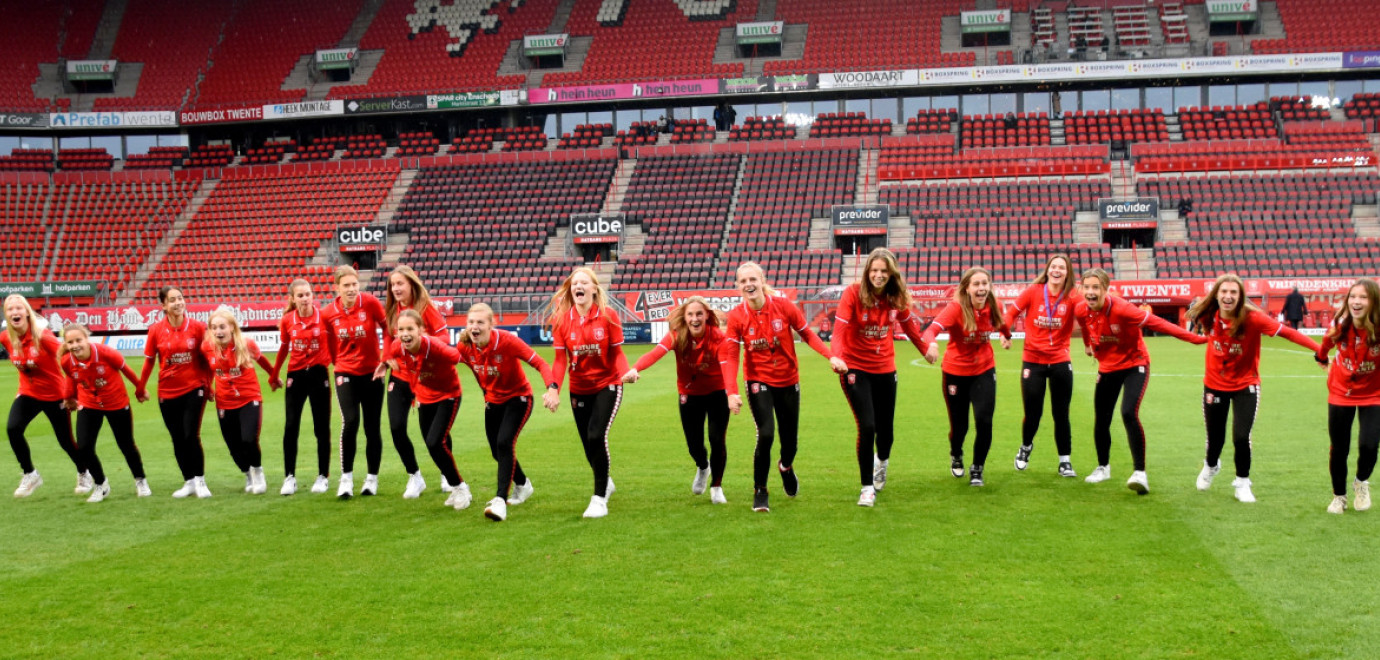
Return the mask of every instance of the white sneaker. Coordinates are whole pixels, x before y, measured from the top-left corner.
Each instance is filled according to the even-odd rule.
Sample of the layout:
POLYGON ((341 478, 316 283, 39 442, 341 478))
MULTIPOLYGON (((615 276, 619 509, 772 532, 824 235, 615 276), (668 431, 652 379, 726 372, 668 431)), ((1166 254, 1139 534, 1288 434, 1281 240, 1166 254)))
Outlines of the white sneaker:
POLYGON ((94 485, 94 481, 88 470, 80 473, 79 472, 77 483, 74 489, 74 494, 87 494, 93 491, 94 485))
POLYGON ((1253 494, 1251 488, 1251 482, 1249 478, 1243 478, 1239 477, 1233 480, 1232 485, 1235 490, 1235 498, 1239 501, 1245 503, 1255 503, 1256 499, 1253 494))
POLYGON ((204 499, 212 497, 212 493, 206 483, 204 476, 194 478, 194 488, 196 495, 199 499, 204 499))
POLYGON ((881 460, 874 453, 873 487, 875 491, 879 491, 884 488, 887 480, 887 474, 889 463, 889 459, 885 461, 881 460))
POLYGON ((1357 511, 1367 511, 1371 506, 1371 501, 1368 481, 1360 481, 1358 480, 1353 483, 1354 494, 1353 509, 1357 511))
POLYGON ((1085 478, 1085 483, 1099 483, 1107 480, 1111 478, 1110 466, 1097 466, 1089 476, 1085 478))
POLYGON ((1333 497, 1326 511, 1331 514, 1341 514, 1346 510, 1347 504, 1346 497, 1343 495, 1339 495, 1333 497))
POLYGON ((251 491, 252 494, 265 494, 267 491, 266 477, 261 466, 259 467, 251 467, 250 474, 253 481, 253 485, 251 491))
POLYGON ((861 490, 861 494, 857 505, 864 507, 873 507, 876 499, 875 486, 864 486, 861 490))
POLYGON ((583 515, 584 518, 601 518, 606 516, 608 512, 607 505, 607 497, 592 496, 589 504, 583 515))
POLYGON ((447 494, 452 493, 455 487, 447 481, 446 477, 442 476, 441 492, 447 494))
POLYGON ((195 479, 191 479, 186 481, 182 487, 172 493, 173 498, 181 499, 191 496, 196 492, 195 487, 195 479))
POLYGON ((444 504, 452 507, 456 510, 463 510, 469 507, 472 501, 472 496, 468 483, 462 482, 456 486, 449 497, 444 504))
POLYGON ((724 495, 722 487, 710 487, 711 501, 714 504, 727 504, 728 502, 724 495))
POLYGON ((1147 477, 1145 471, 1134 471, 1126 483, 1128 488, 1140 495, 1146 495, 1149 491, 1147 477))
POLYGON ((280 495, 285 496, 290 496, 295 494, 297 489, 297 483, 294 475, 288 475, 284 480, 280 491, 280 495))
POLYGON ((146 479, 136 479, 135 481, 136 493, 137 497, 148 497, 152 495, 151 489, 146 479))
POLYGON ((696 474, 692 483, 692 493, 697 496, 704 493, 711 475, 711 469, 707 467, 703 469, 697 469, 696 474))
POLYGON ((103 501, 110 492, 108 480, 93 486, 90 496, 86 501, 88 503, 98 503, 103 501))
POLYGON ((254 478, 252 473, 253 467, 248 471, 244 472, 245 480, 244 493, 248 494, 253 493, 254 487, 254 478))
POLYGON ((373 496, 377 494, 378 490, 378 476, 375 474, 367 474, 362 489, 361 487, 360 496, 373 496))
POLYGON ((495 497, 487 504, 483 514, 488 518, 495 521, 504 521, 506 518, 506 513, 507 503, 503 498, 495 497))
POLYGON ((343 499, 350 499, 353 495, 353 478, 352 473, 342 473, 338 480, 337 497, 343 499))
POLYGON ((14 497, 19 498, 29 497, 38 487, 42 485, 43 481, 39 473, 35 471, 24 474, 18 487, 14 492, 14 497))
POLYGON ((322 494, 328 492, 329 488, 329 478, 324 475, 318 475, 315 480, 310 490, 314 494, 322 494))
POLYGON ((610 476, 607 481, 606 486, 606 494, 604 497, 606 501, 616 490, 616 488, 613 481, 610 476))
POLYGON ((427 487, 424 478, 419 471, 409 475, 408 481, 403 496, 404 499, 417 499, 427 487))
POLYGON ((535 491, 529 476, 526 483, 521 485, 514 485, 511 489, 507 502, 509 505, 519 505, 526 501, 535 491))
POLYGON ((1210 488, 1215 477, 1221 469, 1220 460, 1217 466, 1209 466, 1205 463, 1197 478, 1196 485, 1197 489, 1204 492, 1210 488))

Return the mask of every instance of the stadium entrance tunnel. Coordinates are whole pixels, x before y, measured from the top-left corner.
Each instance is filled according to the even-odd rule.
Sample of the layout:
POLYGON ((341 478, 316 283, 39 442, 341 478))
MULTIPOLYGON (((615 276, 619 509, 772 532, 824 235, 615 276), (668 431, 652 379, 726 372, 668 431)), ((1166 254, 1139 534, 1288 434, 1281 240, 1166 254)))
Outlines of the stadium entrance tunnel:
POLYGON ((1153 248, 1156 240, 1156 228, 1131 228, 1129 229, 1103 229, 1103 242, 1109 244, 1112 249, 1153 248))
POLYGON ((888 247, 887 235, 843 235, 835 236, 835 247, 842 251, 844 255, 868 255, 873 249, 888 247))
POLYGON ((589 243, 578 245, 579 252, 584 261, 589 264, 617 260, 617 243, 589 243))

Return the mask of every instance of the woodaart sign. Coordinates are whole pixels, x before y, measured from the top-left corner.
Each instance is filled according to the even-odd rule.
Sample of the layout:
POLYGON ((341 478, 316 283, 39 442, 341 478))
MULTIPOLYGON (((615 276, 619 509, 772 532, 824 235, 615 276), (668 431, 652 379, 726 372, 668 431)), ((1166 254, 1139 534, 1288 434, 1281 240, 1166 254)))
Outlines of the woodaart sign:
POLYGON ((118 65, 118 60, 69 60, 66 64, 66 72, 68 80, 112 80, 118 65))
POLYGON ((535 35, 524 36, 523 52, 526 57, 535 57, 557 55, 564 55, 570 36, 566 33, 559 34, 535 35))
POLYGON ((93 296, 98 294, 102 282, 92 281, 48 281, 44 282, 0 282, 0 298, 13 294, 17 294, 32 298, 50 297, 93 296))
POLYGON ((332 49, 316 50, 315 55, 315 62, 319 70, 348 69, 352 67, 358 58, 358 50, 354 48, 346 49, 332 49))
POLYGON ((917 70, 883 70, 875 71, 826 73, 819 74, 818 87, 824 89, 914 86, 919 84, 921 73, 917 70))
POLYGON ((972 33, 995 32, 1010 31, 1011 13, 1009 9, 988 11, 965 11, 961 13, 961 33, 972 33))
POLYGON ((784 22, 779 21, 763 22, 738 23, 736 27, 736 43, 741 44, 751 44, 780 43, 784 30, 784 22))

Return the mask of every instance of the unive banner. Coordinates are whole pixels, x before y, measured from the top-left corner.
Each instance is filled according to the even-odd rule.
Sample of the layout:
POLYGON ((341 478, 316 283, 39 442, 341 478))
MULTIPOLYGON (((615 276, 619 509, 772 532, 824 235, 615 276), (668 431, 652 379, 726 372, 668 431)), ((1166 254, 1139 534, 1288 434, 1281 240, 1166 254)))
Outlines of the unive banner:
POLYGON ((112 80, 118 67, 118 60, 68 60, 66 64, 66 72, 68 80, 112 80))
POLYGON ((538 104, 629 99, 711 95, 719 93, 720 83, 718 79, 689 79, 656 82, 574 86, 551 88, 535 88, 528 95, 529 104, 538 104))
POLYGON ((316 50, 315 55, 315 60, 318 70, 348 69, 355 63, 358 57, 358 50, 354 47, 344 49, 332 49, 316 50))
POLYGON ((1010 9, 979 11, 962 11, 960 23, 962 33, 1001 32, 1011 30, 1011 12, 1010 9))
POLYGON ((1258 18, 1259 6, 1257 0, 1207 0, 1206 7, 1209 22, 1225 22, 1254 21, 1258 18))
POLYGON ((238 122, 258 121, 264 118, 263 105, 255 105, 202 110, 184 111, 180 113, 180 124, 185 125, 191 125, 238 122))
POLYGON ((771 21, 769 22, 759 22, 737 23, 735 33, 737 44, 751 44, 780 43, 784 30, 784 21, 771 21))
POLYGON ((524 36, 523 49, 524 56, 533 57, 556 55, 564 55, 569 39, 569 33, 533 35, 524 36))

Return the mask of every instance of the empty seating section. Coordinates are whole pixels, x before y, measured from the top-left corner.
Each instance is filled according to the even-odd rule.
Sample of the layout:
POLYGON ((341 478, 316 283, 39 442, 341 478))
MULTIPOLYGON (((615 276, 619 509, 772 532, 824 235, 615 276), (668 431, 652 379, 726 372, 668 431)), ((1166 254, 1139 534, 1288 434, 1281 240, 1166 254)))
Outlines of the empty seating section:
POLYGON ((953 124, 958 118, 956 110, 945 109, 943 110, 921 110, 918 115, 907 120, 906 133, 911 135, 927 133, 950 133, 953 124))
POLYGON ((47 149, 14 149, 9 156, 0 157, 0 171, 52 171, 55 167, 53 150, 47 149))
POLYGON ((408 93, 444 93, 460 91, 487 91, 522 88, 527 78, 523 75, 499 76, 497 72, 511 42, 529 34, 544 34, 552 21, 559 0, 529 0, 516 7, 499 0, 460 0, 450 3, 428 0, 385 0, 359 44, 361 51, 384 50, 383 56, 367 83, 333 87, 328 98, 366 98, 408 93))
POLYGON ((57 184, 50 218, 60 227, 61 238, 55 241, 49 260, 53 265, 51 278, 59 280, 92 280, 110 283, 111 295, 118 295, 129 282, 188 204, 200 185, 200 180, 169 181, 113 182, 86 184, 57 184))
POLYGON ((868 11, 860 11, 854 4, 835 0, 780 0, 776 7, 776 18, 788 24, 807 24, 809 31, 802 60, 766 61, 764 65, 765 75, 825 72, 975 66, 976 56, 973 52, 941 53, 940 40, 942 18, 958 16, 963 9, 972 9, 971 0, 936 0, 918 3, 913 0, 879 0, 869 3, 868 11))
POLYGON ((960 128, 961 147, 972 147, 1042 146, 1051 144, 1050 122, 1046 112, 999 115, 987 115, 965 116, 962 120, 960 128))
POLYGON ((1052 47, 1056 41, 1056 27, 1052 8, 1043 5, 1031 9, 1030 13, 1032 45, 1039 47, 1052 47))
POLYGON ((1161 198, 1161 205, 1173 208, 1182 199, 1192 199, 1193 210, 1186 219, 1189 241, 1158 245, 1156 249, 1159 274, 1166 277, 1211 277, 1231 270, 1247 278, 1306 274, 1347 276, 1372 273, 1380 258, 1380 240, 1359 238, 1351 222, 1352 204, 1375 204, 1380 178, 1373 172, 1361 173, 1306 173, 1146 180, 1137 185, 1142 194, 1161 198))
POLYGON ((1363 152, 1370 150, 1371 146, 1366 134, 1363 122, 1358 120, 1340 122, 1334 121, 1307 121, 1285 122, 1283 128, 1285 139, 1290 145, 1308 145, 1323 149, 1333 149, 1342 151, 1363 152))
POLYGON ((242 105, 300 101, 305 98, 306 89, 282 90, 283 83, 303 55, 309 55, 320 49, 335 48, 359 11, 364 0, 337 0, 325 6, 317 0, 243 0, 227 26, 224 38, 216 47, 213 64, 197 87, 194 107, 207 108, 225 104, 242 105))
POLYGON ((1076 269, 1108 266, 1111 261, 1110 250, 1104 245, 1078 245, 1073 241, 1073 223, 1076 212, 1095 210, 1097 198, 1111 196, 1110 182, 1083 182, 1069 183, 998 183, 882 186, 878 201, 891 205, 894 215, 909 216, 914 224, 917 249, 908 253, 917 257, 905 270, 915 282, 955 282, 965 266, 984 265, 998 282, 1023 282, 1036 275, 1050 253, 1067 252, 1073 256, 1076 269))
POLYGON ((550 87, 575 84, 693 79, 742 76, 743 64, 739 62, 719 64, 713 62, 715 49, 721 30, 735 27, 735 23, 755 21, 757 0, 740 0, 725 4, 719 13, 689 17, 680 5, 714 5, 718 3, 687 3, 668 0, 629 0, 621 24, 598 21, 598 13, 603 0, 579 0, 574 6, 565 30, 572 35, 594 35, 581 71, 548 73, 543 78, 543 85, 550 87))
POLYGON ((61 56, 70 60, 83 60, 87 59, 94 41, 95 34, 105 10, 106 0, 67 0, 68 14, 63 25, 65 37, 60 46, 61 56))
POLYGON ((884 138, 879 160, 878 179, 883 180, 939 179, 1086 175, 1106 174, 1111 171, 1108 145, 1101 145, 988 148, 965 149, 956 153, 945 145, 945 141, 952 141, 952 136, 943 134, 884 138))
POLYGON ((796 137, 797 132, 794 126, 787 126, 781 117, 748 117, 743 124, 732 126, 729 137, 729 141, 746 141, 790 139, 796 137))
POLYGON ((628 130, 619 130, 613 144, 617 146, 628 146, 651 145, 656 143, 658 134, 657 123, 652 121, 633 122, 628 130))
MULTIPOLYGON (((47 112, 50 108, 50 100, 35 98, 33 86, 39 75, 39 63, 56 62, 58 55, 58 39, 60 16, 65 8, 62 2, 18 2, 5 4, 4 17, 0 22, 0 42, 5 45, 6 63, 0 70, 0 109, 25 112, 47 112)), ((79 58, 84 59, 84 51, 79 58)))
POLYGON ((467 135, 453 139, 450 151, 454 153, 477 153, 491 151, 495 141, 503 139, 502 129, 495 128, 491 129, 478 129, 470 131, 467 135))
POLYGON ((732 227, 725 247, 731 252, 802 250, 808 248, 811 218, 829 218, 832 205, 853 204, 858 172, 858 153, 856 150, 798 151, 749 155, 732 227))
POLYGON ((399 148, 396 155, 403 156, 426 156, 433 155, 439 150, 440 142, 433 134, 426 132, 408 132, 399 134, 399 148))
POLYGON ((45 211, 52 196, 52 190, 48 184, 10 182, 0 182, 0 254, 4 255, 0 260, 0 280, 15 282, 34 281, 39 279, 47 234, 50 228, 45 219, 45 211))
POLYGON ((1187 25, 1187 15, 1183 7, 1184 3, 1175 1, 1161 3, 1159 10, 1159 18, 1163 37, 1166 44, 1190 44, 1190 37, 1187 25))
POLYGON ((1355 95, 1344 103, 1343 108, 1348 119, 1366 119, 1380 117, 1380 93, 1361 93, 1355 95))
POLYGON ((1307 120, 1324 121, 1331 118, 1329 109, 1321 107, 1313 107, 1311 98, 1287 97, 1273 97, 1270 102, 1272 107, 1278 109, 1280 119, 1284 121, 1292 121, 1307 120))
POLYGON ((563 135, 558 144, 558 148, 562 149, 575 148, 596 148, 602 146, 603 138, 613 136, 613 124, 604 123, 602 124, 590 124, 578 125, 573 133, 563 135))
POLYGON ((188 159, 189 152, 187 147, 152 147, 146 154, 128 155, 125 160, 124 170, 142 169, 170 169, 184 164, 188 159))
POLYGON ((702 155, 653 156, 639 159, 627 189, 622 207, 628 222, 639 225, 646 236, 642 254, 634 258, 618 260, 612 286, 624 289, 647 287, 704 287, 709 285, 713 259, 720 245, 733 193, 741 155, 702 155))
POLYGON ((103 148, 97 149, 60 149, 57 158, 59 169, 68 170, 110 170, 113 166, 113 157, 103 148))
POLYGON ((345 151, 343 158, 351 159, 364 158, 376 158, 383 157, 387 149, 387 145, 379 134, 372 134, 371 135, 353 136, 348 137, 345 142, 345 151))
POLYGON ((1168 172, 1252 170, 1298 169, 1370 166, 1375 166, 1375 153, 1364 146, 1351 147, 1328 144, 1286 144, 1275 138, 1255 140, 1230 140, 1143 144, 1133 145, 1131 152, 1137 171, 1143 173, 1168 172))
POLYGON ((1380 49, 1380 26, 1371 18, 1376 8, 1372 0, 1275 0, 1287 38, 1272 40, 1255 40, 1252 44, 1254 52, 1263 54, 1276 53, 1325 52, 1355 49, 1380 49))
POLYGON ((1122 47, 1145 47, 1151 45, 1151 38, 1149 14, 1146 5, 1125 5, 1112 8, 1114 34, 1122 47))
POLYGON ((734 288, 737 266, 746 261, 756 262, 765 270, 768 282, 775 287, 821 287, 838 285, 841 277, 843 261, 842 253, 837 250, 818 250, 800 251, 793 250, 740 253, 728 252, 721 257, 718 278, 719 288, 734 288))
POLYGON ((97 111, 134 110, 167 110, 181 107, 190 89, 206 66, 224 26, 238 3, 220 2, 190 4, 183 0, 129 0, 110 58, 124 62, 144 64, 134 98, 97 98, 93 105, 97 111))
POLYGON ((186 165, 190 167, 219 167, 231 164, 235 157, 234 148, 228 144, 203 144, 193 149, 186 165))
POLYGON ((892 131, 891 119, 868 119, 863 112, 847 112, 843 113, 820 113, 810 127, 809 135, 813 138, 867 136, 877 136, 890 135, 892 131))
POLYGON ((1197 108, 1179 108, 1178 115, 1184 140, 1201 140, 1265 138, 1278 136, 1268 102, 1260 102, 1250 106, 1217 106, 1197 108))
POLYGON ((337 149, 342 148, 346 138, 317 138, 310 144, 298 150, 294 157, 294 161, 323 161, 332 159, 337 149))
POLYGON ((249 165, 258 164, 270 164, 282 162, 287 153, 295 153, 297 148, 295 141, 291 139, 268 141, 263 146, 248 149, 243 164, 249 165))
POLYGON ((545 149, 547 145, 547 137, 539 126, 527 126, 508 129, 503 136, 504 142, 503 151, 531 151, 545 149))
POLYGON ((395 171, 332 172, 254 174, 220 181, 138 294, 138 302, 153 302, 159 287, 169 284, 179 285, 190 298, 205 300, 281 300, 289 282, 298 276, 310 280, 318 297, 331 297, 330 268, 307 266, 323 242, 330 241, 337 226, 371 224, 399 174, 395 171))
POLYGON ((712 142, 715 138, 715 131, 704 118, 696 120, 684 120, 676 122, 671 138, 671 143, 712 142))
POLYGON ((549 294, 580 260, 572 258, 542 259, 547 237, 555 234, 557 221, 568 218, 572 213, 598 213, 617 162, 611 158, 556 162, 478 163, 421 168, 398 208, 394 223, 400 230, 410 230, 411 237, 403 262, 413 266, 436 295, 506 294, 549 294))
POLYGON ((1067 8, 1067 21, 1069 38, 1068 47, 1078 46, 1080 38, 1089 46, 1095 47, 1103 45, 1106 41, 1106 35, 1102 19, 1102 6, 1077 6, 1071 3, 1067 8))
POLYGON ((1064 122, 1066 141, 1070 144, 1090 144, 1114 142, 1166 142, 1170 139, 1163 110, 1137 109, 1133 110, 1072 112, 1065 115, 1064 122))

